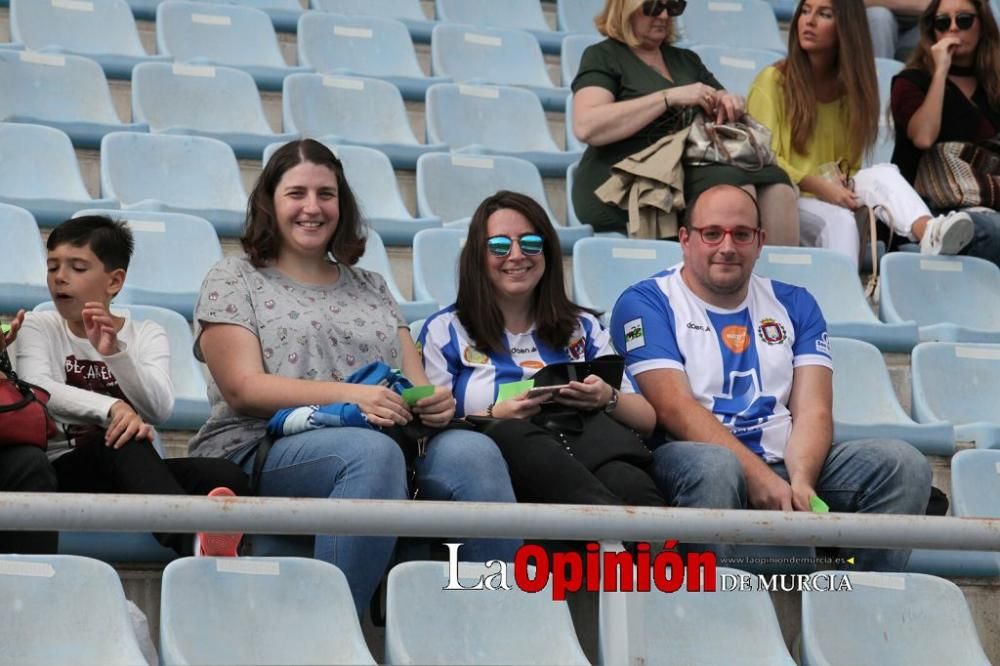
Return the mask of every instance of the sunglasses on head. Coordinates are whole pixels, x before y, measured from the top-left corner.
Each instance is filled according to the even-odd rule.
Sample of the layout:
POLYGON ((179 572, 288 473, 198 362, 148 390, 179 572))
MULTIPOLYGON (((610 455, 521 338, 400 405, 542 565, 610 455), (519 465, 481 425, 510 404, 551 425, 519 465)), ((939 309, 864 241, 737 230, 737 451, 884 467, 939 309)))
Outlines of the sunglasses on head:
POLYGON ((953 20, 958 30, 963 31, 969 30, 975 22, 978 14, 967 12, 961 12, 951 16, 944 14, 935 16, 932 23, 936 32, 946 32, 951 28, 953 20))
POLYGON ((647 0, 641 5, 642 13, 646 16, 658 16, 663 10, 667 10, 668 16, 673 17, 679 16, 684 12, 687 3, 686 0, 647 0))
POLYGON ((533 234, 525 234, 516 239, 503 235, 493 236, 487 239, 487 248, 491 255, 498 257, 506 257, 511 253, 515 239, 519 246, 521 253, 528 256, 533 256, 541 254, 543 250, 544 241, 541 235, 533 234))

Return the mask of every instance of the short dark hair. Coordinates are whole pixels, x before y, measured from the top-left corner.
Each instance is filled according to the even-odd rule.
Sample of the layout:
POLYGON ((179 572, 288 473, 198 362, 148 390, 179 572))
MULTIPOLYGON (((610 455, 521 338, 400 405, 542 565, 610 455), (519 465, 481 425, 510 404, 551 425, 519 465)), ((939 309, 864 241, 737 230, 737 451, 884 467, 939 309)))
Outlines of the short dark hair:
POLYGON ((741 187, 735 185, 723 184, 719 184, 708 188, 697 194, 687 207, 684 215, 683 226, 690 230, 693 223, 697 206, 702 197, 716 188, 723 187, 735 189, 745 194, 752 202, 755 210, 756 226, 759 230, 762 226, 762 222, 761 213, 758 202, 755 196, 741 187))
POLYGON ((126 222, 116 220, 104 215, 88 215, 69 219, 54 228, 48 237, 46 245, 48 251, 53 251, 60 245, 69 244, 75 247, 88 246, 94 254, 102 263, 106 271, 121 269, 127 271, 134 249, 133 235, 126 222))
POLYGON ((271 156, 259 177, 248 200, 246 219, 241 244, 251 263, 259 268, 278 256, 281 240, 277 228, 274 201, 274 195, 278 184, 286 172, 298 165, 306 162, 327 167, 335 174, 338 188, 339 222, 327 249, 341 264, 354 265, 364 252, 366 242, 360 208, 346 180, 342 163, 327 146, 313 139, 304 139, 290 142, 280 148, 271 156))
POLYGON ((460 273, 456 309, 460 321, 480 351, 505 352, 504 321, 487 271, 486 262, 489 217, 498 210, 507 209, 520 213, 543 239, 543 254, 546 264, 545 270, 534 292, 533 317, 538 336, 546 344, 557 349, 568 345, 579 315, 585 309, 570 301, 566 294, 559 237, 546 212, 538 202, 524 194, 503 190, 488 197, 479 205, 472 217, 466 242, 461 254, 459 264, 460 273))

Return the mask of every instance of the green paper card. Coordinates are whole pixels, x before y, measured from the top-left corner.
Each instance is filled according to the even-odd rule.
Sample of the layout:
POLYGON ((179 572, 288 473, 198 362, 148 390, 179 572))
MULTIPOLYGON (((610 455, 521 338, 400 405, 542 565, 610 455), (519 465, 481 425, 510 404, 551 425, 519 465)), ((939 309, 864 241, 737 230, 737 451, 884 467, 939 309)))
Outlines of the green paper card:
POLYGON ((530 390, 534 387, 534 379, 528 379, 520 381, 508 383, 500 385, 498 393, 497 403, 516 397, 530 390))
POLYGON ((817 496, 812 496, 810 499, 810 507, 812 512, 821 513, 829 513, 829 507, 822 499, 817 496))
POLYGON ((422 385, 404 389, 401 395, 407 405, 412 406, 419 400, 430 396, 434 393, 435 387, 434 385, 422 385))

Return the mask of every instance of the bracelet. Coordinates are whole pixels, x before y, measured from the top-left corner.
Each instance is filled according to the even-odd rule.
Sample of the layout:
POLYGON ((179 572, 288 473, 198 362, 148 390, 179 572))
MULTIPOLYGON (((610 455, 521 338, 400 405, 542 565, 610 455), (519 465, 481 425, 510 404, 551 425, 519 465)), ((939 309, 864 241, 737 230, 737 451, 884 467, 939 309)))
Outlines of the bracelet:
POLYGON ((611 387, 612 391, 612 396, 606 404, 603 411, 607 414, 614 412, 618 405, 620 393, 618 389, 611 387))
POLYGON ((495 405, 496 407, 496 403, 491 403, 488 407, 486 411, 488 417, 493 418, 495 418, 493 412, 495 405))
POLYGON ((660 91, 665 105, 665 110, 669 110, 670 106, 667 95, 668 91, 669 90, 665 89, 660 91))

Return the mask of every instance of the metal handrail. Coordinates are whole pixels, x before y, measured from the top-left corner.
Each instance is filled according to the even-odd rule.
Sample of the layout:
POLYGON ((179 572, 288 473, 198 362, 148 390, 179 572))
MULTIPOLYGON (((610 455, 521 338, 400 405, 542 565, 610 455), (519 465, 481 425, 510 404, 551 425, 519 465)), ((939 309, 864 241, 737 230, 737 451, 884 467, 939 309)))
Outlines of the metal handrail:
POLYGON ((668 539, 694 543, 723 543, 1000 551, 1000 519, 865 514, 788 512, 771 511, 537 504, 245 497, 223 498, 180 496, 55 493, 0 493, 0 530, 154 532, 236 531, 271 534, 319 534, 461 538, 492 537, 574 540, 664 541, 668 539))

